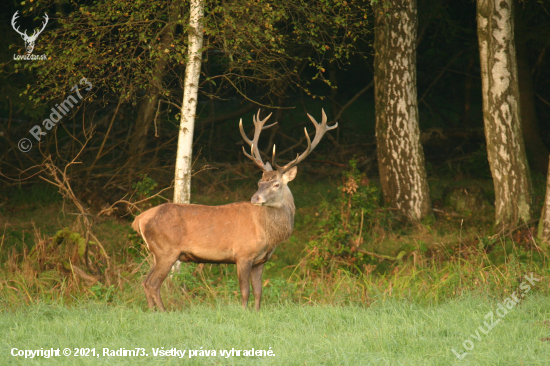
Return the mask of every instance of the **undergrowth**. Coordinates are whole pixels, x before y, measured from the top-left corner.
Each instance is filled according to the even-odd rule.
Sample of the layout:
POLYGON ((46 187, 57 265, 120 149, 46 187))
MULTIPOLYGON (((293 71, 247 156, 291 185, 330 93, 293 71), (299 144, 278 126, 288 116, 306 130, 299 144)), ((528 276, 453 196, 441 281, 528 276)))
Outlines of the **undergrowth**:
MULTIPOLYGON (((378 186, 357 169, 356 162, 352 160, 337 186, 330 189, 331 195, 321 195, 318 204, 299 208, 305 217, 297 222, 295 234, 291 240, 294 258, 291 265, 287 265, 289 255, 280 249, 266 265, 263 280, 263 304, 317 304, 369 306, 374 301, 403 300, 424 304, 440 303, 469 294, 499 298, 516 290, 525 274, 533 272, 539 277, 547 277, 549 273, 548 259, 531 234, 533 229, 526 226, 509 237, 489 235, 481 218, 468 219, 478 224, 480 228, 463 229, 463 220, 444 214, 413 225, 404 223, 389 209, 383 207, 378 186), (286 255, 285 260, 278 260, 276 255, 286 255)), ((0 239, 0 248, 4 253, 0 263, 0 303, 3 308, 15 308, 25 304, 52 302, 69 305, 89 301, 109 304, 147 306, 141 283, 153 262, 142 240, 129 226, 129 222, 105 217, 101 225, 109 225, 111 231, 98 241, 85 238, 79 225, 63 227, 45 235, 38 226, 21 236, 5 224, 0 239), (88 239, 88 262, 84 252, 88 239)), ((180 272, 167 279, 162 289, 162 296, 169 310, 200 303, 238 303, 240 294, 234 265, 210 265, 184 264, 180 272)), ((135 185, 141 196, 150 196, 156 187, 155 181, 145 176, 135 185)), ((542 286, 537 290, 545 295, 548 291, 548 286, 542 286)))
MULTIPOLYGON (((549 275, 547 261, 539 252, 523 250, 508 239, 487 240, 481 237, 477 247, 469 246, 453 252, 447 251, 438 255, 413 251, 398 261, 392 262, 370 258, 370 263, 360 268, 347 262, 338 267, 336 260, 328 267, 307 264, 317 252, 309 251, 301 261, 286 273, 274 263, 269 265, 263 279, 263 303, 329 304, 334 305, 370 305, 374 299, 402 299, 421 304, 442 302, 469 293, 499 298, 516 290, 524 275, 532 272, 541 277, 549 275)), ((129 234, 126 246, 116 253, 111 253, 111 266, 105 269, 99 278, 87 272, 82 260, 78 240, 69 240, 70 235, 60 244, 53 240, 36 239, 39 243, 34 250, 22 254, 12 251, 7 262, 3 265, 0 283, 0 302, 5 309, 27 304, 53 301, 68 304, 77 304, 83 301, 94 301, 115 304, 135 304, 146 307, 141 282, 153 263, 146 249, 134 234, 129 234)), ((175 309, 199 303, 217 301, 237 304, 240 297, 235 265, 199 265, 190 263, 183 265, 180 272, 165 281, 162 295, 168 308, 175 309)), ((546 286, 538 290, 543 293, 549 292, 546 286)))
POLYGON ((361 268, 365 268, 373 263, 373 258, 366 256, 357 250, 365 240, 365 236, 372 231, 373 226, 387 226, 391 213, 380 208, 381 195, 377 186, 371 183, 365 174, 360 172, 357 168, 357 161, 351 159, 349 172, 344 170, 341 183, 337 188, 339 195, 334 201, 323 200, 319 206, 319 210, 314 217, 306 216, 306 222, 316 229, 315 236, 308 244, 308 266, 314 269, 329 268, 338 268, 344 265, 347 269, 356 273, 362 272, 361 268))

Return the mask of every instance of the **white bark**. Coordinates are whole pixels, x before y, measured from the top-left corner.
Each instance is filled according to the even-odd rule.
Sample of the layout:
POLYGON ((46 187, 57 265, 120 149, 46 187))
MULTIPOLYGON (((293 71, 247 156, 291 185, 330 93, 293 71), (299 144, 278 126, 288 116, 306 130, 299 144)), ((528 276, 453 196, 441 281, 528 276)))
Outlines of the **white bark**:
MULTIPOLYGON (((192 168, 192 155, 193 139, 201 65, 203 41, 203 26, 202 21, 204 17, 204 0, 191 0, 190 5, 190 22, 188 30, 188 62, 186 66, 184 82, 184 93, 181 114, 175 172, 174 193, 174 197, 173 201, 176 203, 189 203, 190 199, 192 168)), ((178 273, 182 262, 177 261, 172 268, 172 273, 178 273)))
POLYGON ((431 212, 431 207, 427 182, 423 150, 420 140, 416 80, 416 46, 417 24, 416 1, 404 0, 396 0, 388 7, 380 5, 375 8, 375 89, 377 151, 382 189, 387 202, 410 220, 420 220, 431 212))
POLYGON ((550 166, 549 168, 547 178, 545 199, 539 223, 538 229, 538 233, 537 237, 542 243, 544 248, 547 249, 549 248, 550 240, 550 166))
POLYGON ((203 27, 202 20, 204 16, 204 0, 191 0, 190 13, 188 56, 188 62, 186 66, 184 84, 184 94, 181 115, 176 162, 174 194, 174 203, 189 203, 192 171, 192 157, 193 137, 201 66, 203 39, 203 27))
POLYGON ((523 221, 529 221, 531 200, 530 189, 530 180, 521 128, 518 79, 517 74, 516 54, 514 42, 513 0, 478 0, 477 5, 478 38, 479 40, 483 103, 483 112, 488 155, 495 188, 495 208, 496 224, 504 229, 523 221))

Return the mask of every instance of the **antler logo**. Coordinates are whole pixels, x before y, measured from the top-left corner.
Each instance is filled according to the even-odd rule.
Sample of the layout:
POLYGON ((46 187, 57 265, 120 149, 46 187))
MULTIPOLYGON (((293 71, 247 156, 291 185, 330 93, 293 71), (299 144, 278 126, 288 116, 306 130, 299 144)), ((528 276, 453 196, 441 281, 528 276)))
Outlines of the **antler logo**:
POLYGON ((33 34, 30 36, 27 35, 26 30, 23 32, 19 31, 19 27, 16 28, 16 20, 18 17, 18 10, 13 16, 11 24, 15 31, 20 34, 23 39, 25 43, 26 50, 29 55, 33 52, 36 40, 45 28, 48 22, 49 18, 46 13, 44 16, 44 22, 40 30, 35 30, 33 34))

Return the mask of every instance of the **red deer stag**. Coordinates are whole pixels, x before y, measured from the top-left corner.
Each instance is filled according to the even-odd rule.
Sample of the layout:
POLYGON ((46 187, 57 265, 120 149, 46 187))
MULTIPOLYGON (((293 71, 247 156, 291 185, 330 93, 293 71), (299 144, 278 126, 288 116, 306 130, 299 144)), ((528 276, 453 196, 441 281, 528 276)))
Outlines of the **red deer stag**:
POLYGON ((255 309, 259 311, 262 291, 261 277, 264 265, 271 256, 277 245, 290 237, 294 223, 295 208, 293 196, 287 184, 294 179, 297 173, 297 165, 315 148, 326 132, 337 127, 337 123, 331 127, 327 126, 327 118, 323 109, 321 124, 308 114, 316 129, 315 137, 311 142, 306 128, 307 149, 292 161, 281 167, 275 163, 275 145, 273 151, 272 166, 269 162, 263 163, 258 147, 258 142, 261 131, 275 125, 263 126, 272 114, 260 121, 259 114, 253 118, 255 129, 253 140, 248 139, 243 129, 242 118, 239 126, 242 137, 251 147, 251 154, 245 153, 264 173, 258 184, 259 189, 252 197, 250 202, 239 202, 218 206, 166 203, 150 209, 136 217, 132 226, 142 237, 154 258, 154 265, 143 282, 143 286, 149 307, 165 310, 160 294, 161 285, 169 273, 176 260, 183 262, 210 263, 236 263, 243 308, 247 306, 250 290, 250 278, 255 300, 255 309))

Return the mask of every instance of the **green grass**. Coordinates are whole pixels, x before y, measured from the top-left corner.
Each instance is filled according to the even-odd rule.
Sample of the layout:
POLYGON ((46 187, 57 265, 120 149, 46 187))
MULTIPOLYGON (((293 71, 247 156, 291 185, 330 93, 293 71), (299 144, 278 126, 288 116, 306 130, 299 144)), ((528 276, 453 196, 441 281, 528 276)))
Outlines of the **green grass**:
MULTIPOLYGON (((234 265, 207 265, 199 270, 196 264, 189 264, 162 285, 162 296, 169 313, 161 314, 147 310, 141 282, 151 266, 152 258, 129 226, 130 220, 102 216, 95 219, 93 230, 111 258, 109 271, 96 245, 91 246, 92 259, 101 269, 100 282, 89 283, 73 268, 87 269, 77 244, 68 241, 62 245, 51 238, 64 227, 82 233, 70 207, 57 200, 38 199, 50 193, 40 186, 27 202, 23 194, 0 209, 0 350, 0 364, 179 364, 183 361, 172 357, 154 358, 152 348, 191 350, 216 350, 219 356, 188 358, 187 353, 183 362, 195 364, 368 365, 549 365, 550 345, 549 288, 550 268, 547 253, 539 251, 526 225, 509 237, 493 236, 492 211, 461 215, 444 212, 416 224, 404 224, 382 207, 353 206, 345 225, 341 216, 331 218, 330 212, 345 212, 347 204, 342 205, 341 178, 323 179, 303 172, 303 176, 292 185, 297 207, 295 230, 290 240, 281 244, 267 265, 263 278, 263 308, 259 314, 239 309, 240 296, 234 265), (112 350, 142 348, 150 356, 101 358, 69 357, 27 359, 11 356, 11 349, 47 349, 52 348, 93 348, 102 355, 104 346, 112 350), (542 279, 540 284, 493 329, 476 340, 471 337, 486 320, 485 315, 517 289, 524 275, 531 272, 542 279), (354 253, 336 252, 362 237, 361 248, 394 257, 402 250, 407 253, 399 262, 383 261, 354 253), (275 357, 220 357, 220 350, 270 349, 275 353, 275 357), (452 351, 462 352, 468 339, 475 347, 460 361, 452 351), (324 266, 315 265, 313 258, 331 254, 324 266), (363 226, 363 207, 367 212, 363 226)), ((227 180, 211 193, 207 190, 194 196, 197 203, 219 204, 248 199, 254 191, 254 179, 227 180)), ((443 201, 443 194, 453 181, 431 181, 437 193, 431 198, 443 201)))
POLYGON ((75 307, 37 304, 14 311, 0 312, 0 323, 2 364, 148 364, 152 362, 164 364, 179 364, 348 365, 547 365, 550 357, 550 343, 540 340, 550 335, 548 298, 532 292, 486 335, 482 334, 480 340, 473 340, 474 348, 462 360, 458 360, 451 350, 463 351, 463 343, 485 320, 485 315, 496 308, 498 302, 474 296, 467 296, 435 306, 418 306, 405 301, 377 300, 369 307, 298 306, 294 304, 267 305, 259 313, 244 311, 235 305, 218 303, 191 306, 178 311, 163 313, 149 312, 137 307, 106 306, 98 303, 83 303, 75 307), (33 359, 11 356, 11 348, 26 349, 73 348, 94 348, 101 354, 100 358, 63 356, 47 360, 40 357, 33 359), (270 350, 276 354, 272 357, 220 357, 219 350, 270 350), (103 347, 111 349, 144 348, 149 357, 103 357, 103 347), (187 351, 183 361, 173 357, 153 357, 152 347, 175 348, 187 351), (188 358, 188 351, 187 350, 216 350, 217 356, 188 358))

